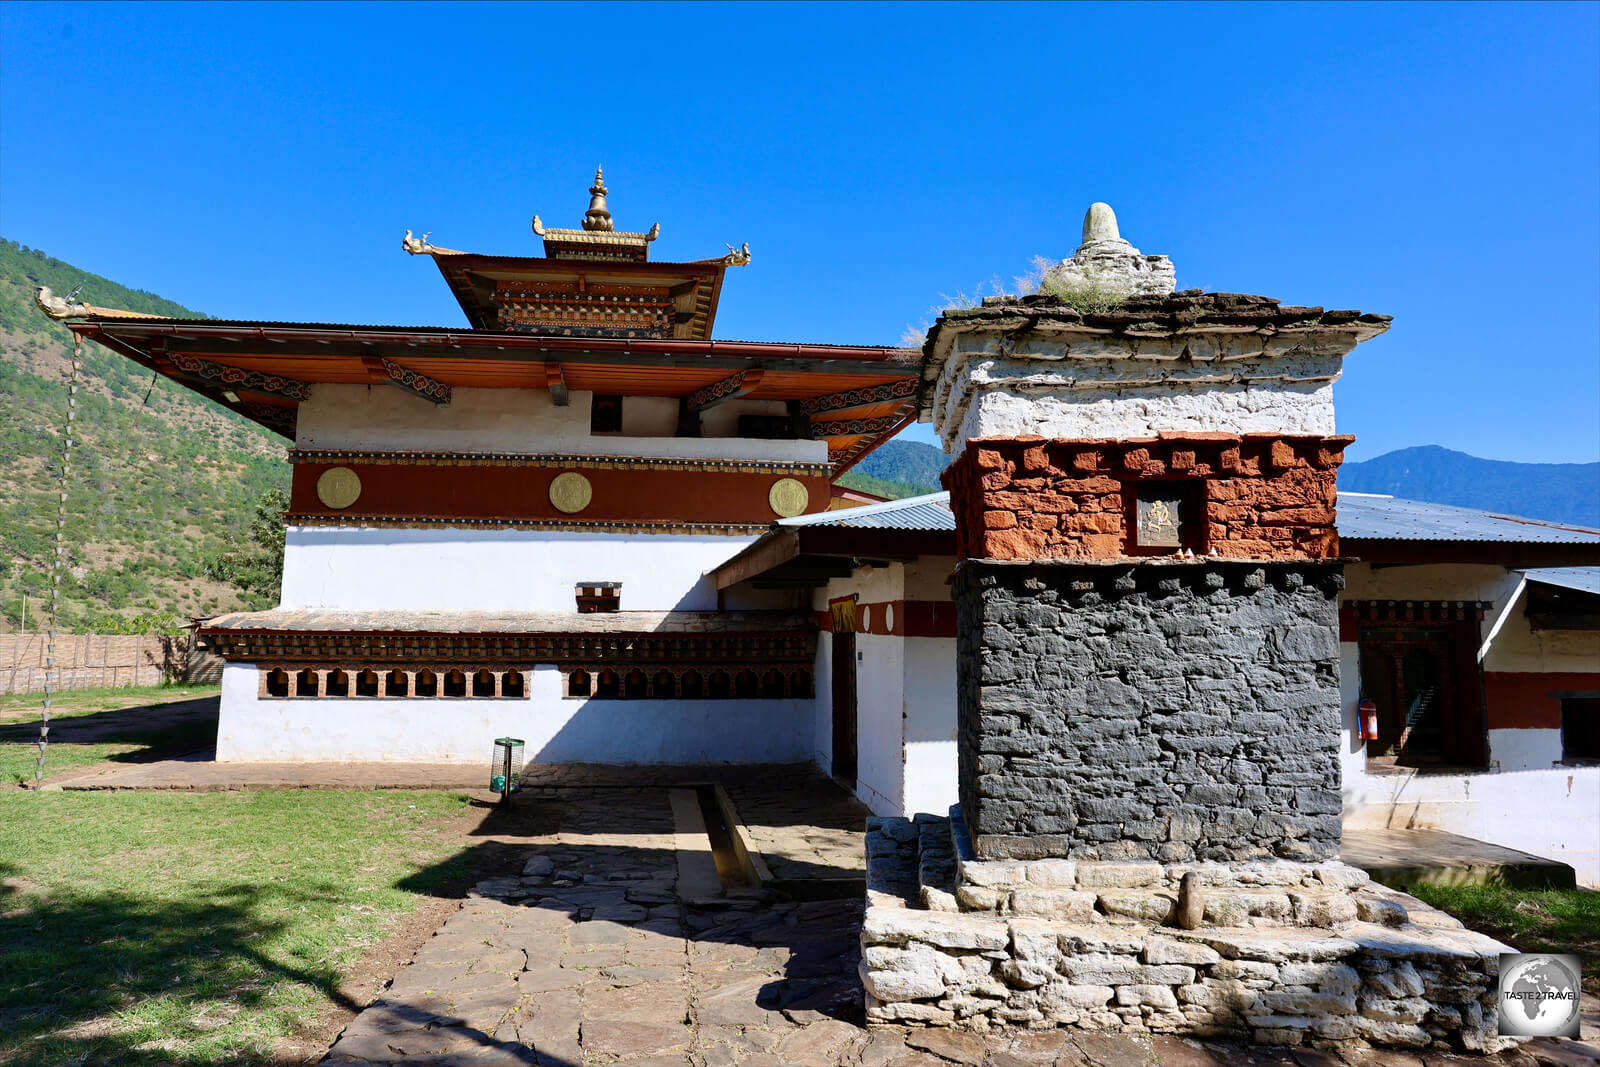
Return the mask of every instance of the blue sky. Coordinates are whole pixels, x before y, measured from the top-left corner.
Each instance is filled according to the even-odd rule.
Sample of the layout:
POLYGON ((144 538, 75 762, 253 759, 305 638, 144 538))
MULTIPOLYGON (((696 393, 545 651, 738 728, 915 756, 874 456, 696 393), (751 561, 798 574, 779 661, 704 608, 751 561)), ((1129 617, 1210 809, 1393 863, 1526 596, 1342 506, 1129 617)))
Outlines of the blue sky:
POLYGON ((1337 390, 1340 430, 1359 435, 1351 459, 1432 443, 1504 460, 1595 461, 1600 445, 1600 4, 879 6, 562 6, 379 4, 6 4, 0 5, 0 234, 219 317, 418 324, 465 322, 431 265, 399 251, 403 229, 430 230, 439 245, 486 253, 540 254, 528 220, 576 225, 596 163, 603 163, 620 227, 662 226, 657 259, 699 259, 749 241, 755 262, 730 275, 716 335, 743 339, 893 344, 944 295, 1025 273, 1033 255, 1070 256, 1088 203, 1112 202, 1130 241, 1174 259, 1180 284, 1395 315, 1393 330, 1356 351, 1337 390))

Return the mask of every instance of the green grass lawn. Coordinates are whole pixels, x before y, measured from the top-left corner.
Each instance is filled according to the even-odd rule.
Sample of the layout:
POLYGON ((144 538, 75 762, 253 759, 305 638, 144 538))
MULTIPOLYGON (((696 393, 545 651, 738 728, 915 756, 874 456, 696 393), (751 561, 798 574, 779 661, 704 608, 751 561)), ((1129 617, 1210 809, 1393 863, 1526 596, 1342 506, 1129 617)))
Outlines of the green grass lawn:
MULTIPOLYGON (((52 740, 45 766, 46 777, 66 769, 147 753, 178 753, 205 748, 215 743, 215 717, 187 718, 174 722, 157 710, 161 704, 217 697, 220 687, 183 685, 66 691, 52 696, 52 740), (92 717, 105 718, 121 710, 149 707, 150 713, 130 712, 117 726, 102 731, 106 736, 88 742, 71 739, 69 727, 92 717)), ((42 694, 6 694, 0 696, 0 783, 32 782, 35 770, 42 694)))
POLYGON ((306 790, 222 793, 40 793, 0 790, 0 1055, 0 1063, 269 1063, 272 1044, 337 999, 341 973, 429 891, 462 872, 457 833, 474 817, 463 795, 306 790))
POLYGON ((1600 997, 1600 892, 1585 889, 1535 890, 1493 885, 1446 886, 1422 884, 1409 887, 1406 891, 1461 920, 1465 925, 1527 952, 1571 953, 1581 957, 1583 964, 1583 983, 1585 991, 1600 997))

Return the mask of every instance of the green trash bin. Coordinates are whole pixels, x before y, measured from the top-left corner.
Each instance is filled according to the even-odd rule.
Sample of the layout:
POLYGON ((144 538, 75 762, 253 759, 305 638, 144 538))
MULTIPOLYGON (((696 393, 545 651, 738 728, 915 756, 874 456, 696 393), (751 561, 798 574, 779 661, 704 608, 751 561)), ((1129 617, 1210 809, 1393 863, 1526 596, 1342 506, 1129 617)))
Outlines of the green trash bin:
POLYGON ((520 739, 504 737, 495 740, 491 774, 490 789, 500 794, 502 802, 508 800, 511 795, 520 790, 523 767, 524 741, 520 739))

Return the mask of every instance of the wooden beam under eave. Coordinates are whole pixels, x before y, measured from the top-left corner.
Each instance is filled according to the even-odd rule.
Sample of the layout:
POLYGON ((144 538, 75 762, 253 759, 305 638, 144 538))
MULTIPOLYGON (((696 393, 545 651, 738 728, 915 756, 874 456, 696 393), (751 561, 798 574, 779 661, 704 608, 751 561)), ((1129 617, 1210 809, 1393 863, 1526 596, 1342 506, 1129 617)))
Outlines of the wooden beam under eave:
POLYGON ((758 389, 765 374, 764 369, 753 368, 738 371, 728 377, 689 394, 685 399, 685 407, 689 412, 697 414, 717 405, 746 396, 758 389))
POLYGON ((380 376, 377 380, 437 405, 446 405, 450 403, 452 391, 450 386, 386 357, 362 356, 362 362, 372 376, 374 357, 379 365, 377 369, 380 376))
POLYGON ((915 397, 920 383, 918 378, 901 378, 893 381, 841 391, 795 402, 799 410, 809 416, 829 415, 898 400, 907 400, 915 397))
POLYGON ((756 577, 799 556, 798 532, 795 528, 776 530, 767 534, 712 572, 718 591, 723 591, 741 582, 756 577))
POLYGON ((548 362, 545 365, 546 381, 554 406, 565 407, 570 403, 562 365, 558 362, 548 362))

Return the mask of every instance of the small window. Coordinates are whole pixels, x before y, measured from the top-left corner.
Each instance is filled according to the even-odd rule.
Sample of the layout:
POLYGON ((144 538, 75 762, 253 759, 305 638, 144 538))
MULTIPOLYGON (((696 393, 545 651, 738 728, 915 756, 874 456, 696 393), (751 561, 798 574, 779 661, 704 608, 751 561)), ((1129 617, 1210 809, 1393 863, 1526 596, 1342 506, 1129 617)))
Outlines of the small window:
POLYGON ((1177 552, 1181 549, 1199 550, 1203 547, 1205 519, 1201 494, 1202 486, 1199 482, 1155 482, 1137 482, 1127 490, 1131 549, 1145 553, 1177 552))
POLYGON ((433 671, 424 669, 416 674, 415 695, 419 697, 425 697, 429 698, 436 697, 438 693, 438 686, 437 677, 433 671))
POLYGON ((481 669, 474 674, 472 684, 472 696, 477 697, 495 697, 495 681, 494 674, 486 669, 481 669))
POLYGON ((356 695, 363 697, 377 697, 379 692, 379 677, 377 673, 369 668, 360 672, 356 679, 356 695))
POLYGON ((615 699, 620 695, 620 686, 619 679, 616 673, 609 669, 605 669, 600 672, 596 686, 596 698, 615 699))
POLYGON ((448 698, 458 698, 466 696, 467 682, 465 674, 460 669, 451 669, 445 676, 443 688, 444 696, 448 698))
POLYGON ((787 415, 740 414, 737 421, 737 437, 772 440, 794 439, 796 435, 796 424, 794 419, 787 415))
POLYGON ((350 683, 348 673, 335 669, 328 674, 325 695, 331 697, 345 697, 349 696, 350 683))
POLYGON ((267 674, 265 686, 267 695, 271 697, 283 698, 289 695, 289 675, 285 670, 278 668, 271 671, 267 674))
POLYGON ((509 698, 520 698, 525 696, 523 677, 517 670, 509 670, 502 675, 501 690, 501 696, 509 698))
POLYGON ((613 613, 620 611, 621 582, 611 581, 583 581, 575 585, 575 596, 578 613, 613 613))
POLYGON ((385 681, 385 696, 392 697, 407 697, 408 683, 407 673, 402 670, 395 669, 387 673, 385 681))
POLYGON ((595 394, 591 401, 591 434, 606 434, 621 433, 622 427, 623 397, 616 395, 603 395, 595 394))
POLYGON ((1590 696, 1561 698, 1563 760, 1571 761, 1600 760, 1600 694, 1590 696))
POLYGON ((675 680, 671 672, 666 669, 662 669, 657 672, 652 681, 651 688, 651 696, 658 699, 669 699, 675 696, 675 680))
POLYGON ((591 681, 589 673, 581 669, 571 671, 568 680, 568 695, 575 697, 588 697, 591 693, 591 681))
POLYGON ((306 668, 297 673, 296 679, 295 696, 300 697, 316 697, 318 693, 318 674, 314 669, 306 668))
POLYGON ((680 694, 683 699, 700 699, 703 695, 703 681, 697 671, 690 669, 683 674, 681 681, 680 694))

